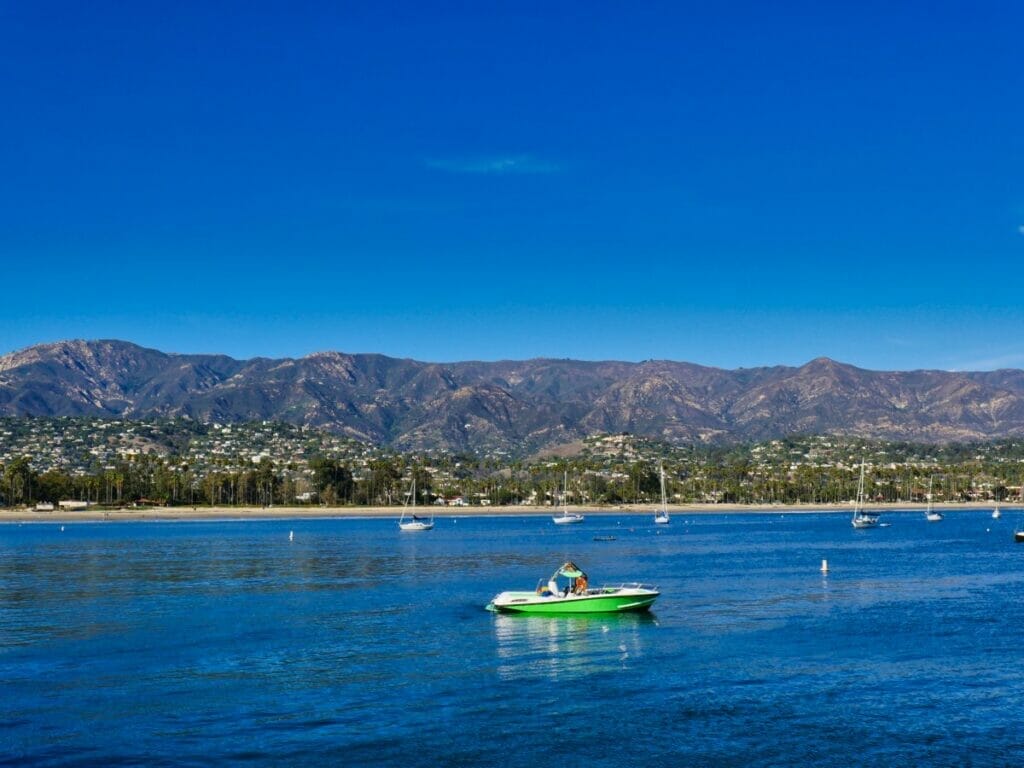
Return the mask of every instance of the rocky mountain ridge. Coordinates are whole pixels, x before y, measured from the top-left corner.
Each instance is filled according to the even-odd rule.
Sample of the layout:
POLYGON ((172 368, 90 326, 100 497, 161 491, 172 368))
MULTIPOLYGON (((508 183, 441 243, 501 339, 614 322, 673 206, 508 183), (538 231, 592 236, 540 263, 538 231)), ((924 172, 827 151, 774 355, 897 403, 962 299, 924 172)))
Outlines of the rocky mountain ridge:
POLYGON ((173 416, 222 421, 270 419, 322 427, 372 443, 406 449, 495 451, 519 455, 599 432, 630 432, 677 442, 759 440, 794 434, 837 434, 931 442, 989 439, 1024 434, 1024 372, 1015 369, 989 372, 869 371, 821 357, 799 367, 782 366, 727 370, 674 361, 604 362, 542 359, 490 362, 428 363, 373 354, 316 353, 302 358, 237 360, 223 355, 170 354, 115 340, 87 341, 73 340, 35 346, 0 357, 0 415, 173 416))

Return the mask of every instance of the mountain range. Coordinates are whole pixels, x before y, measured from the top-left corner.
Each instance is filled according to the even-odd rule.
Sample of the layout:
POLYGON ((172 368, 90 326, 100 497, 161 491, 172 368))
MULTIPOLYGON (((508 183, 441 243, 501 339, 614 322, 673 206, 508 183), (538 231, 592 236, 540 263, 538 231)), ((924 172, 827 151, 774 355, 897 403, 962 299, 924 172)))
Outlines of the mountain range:
POLYGON ((1024 371, 956 372, 925 370, 898 372, 869 371, 821 357, 799 367, 779 366, 730 370, 672 361, 596 362, 556 359, 486 362, 429 363, 374 354, 317 353, 299 358, 238 360, 224 355, 170 354, 118 340, 74 340, 34 346, 0 357, 0 416, 188 417, 208 421, 278 420, 323 428, 368 442, 403 450, 502 451, 515 456, 570 442, 589 434, 627 432, 677 442, 721 442, 770 439, 795 434, 832 434, 926 442, 981 440, 1024 435, 1024 371))

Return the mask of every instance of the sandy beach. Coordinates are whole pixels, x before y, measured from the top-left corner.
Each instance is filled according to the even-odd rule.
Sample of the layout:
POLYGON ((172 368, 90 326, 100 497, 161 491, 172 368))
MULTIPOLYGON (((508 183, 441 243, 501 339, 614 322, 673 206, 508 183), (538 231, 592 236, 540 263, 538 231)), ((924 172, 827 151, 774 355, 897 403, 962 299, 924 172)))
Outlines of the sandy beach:
MULTIPOLYGON (((0 522, 146 521, 235 520, 341 518, 398 518, 402 512, 402 507, 326 507, 304 506, 242 507, 179 507, 111 508, 94 507, 84 511, 38 511, 32 508, 0 508, 0 522)), ((840 504, 766 505, 742 504, 703 504, 669 505, 670 515, 735 514, 800 514, 823 513, 850 514, 853 507, 852 501, 840 504)), ((419 509, 418 514, 444 518, 504 516, 548 516, 556 510, 549 506, 474 506, 419 509)), ((569 511, 593 515, 652 515, 660 506, 655 504, 569 507, 569 511)), ((952 504, 935 504, 934 508, 949 512, 992 509, 997 505, 992 502, 969 502, 952 504)), ((868 504, 867 509, 882 511, 900 511, 925 510, 926 504, 868 504)), ((1009 506, 1013 502, 1004 502, 999 506, 1009 506)))

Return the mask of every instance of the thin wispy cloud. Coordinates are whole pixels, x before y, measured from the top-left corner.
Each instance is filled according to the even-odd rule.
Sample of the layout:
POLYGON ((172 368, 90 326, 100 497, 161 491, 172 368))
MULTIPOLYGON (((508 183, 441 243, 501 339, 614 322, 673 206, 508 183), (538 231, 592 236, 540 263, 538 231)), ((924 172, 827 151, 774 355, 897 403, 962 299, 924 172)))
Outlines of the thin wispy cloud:
POLYGON ((974 371, 995 370, 1009 368, 1024 368, 1024 353, 1018 352, 1014 352, 992 357, 975 360, 964 363, 953 368, 950 370, 957 371, 974 371))
POLYGON ((455 174, 484 175, 518 175, 559 173, 562 169, 560 165, 526 154, 450 158, 427 158, 424 164, 429 168, 455 174))
POLYGON ((889 336, 884 339, 890 345, 903 348, 908 348, 914 346, 914 342, 906 338, 891 336, 889 336))

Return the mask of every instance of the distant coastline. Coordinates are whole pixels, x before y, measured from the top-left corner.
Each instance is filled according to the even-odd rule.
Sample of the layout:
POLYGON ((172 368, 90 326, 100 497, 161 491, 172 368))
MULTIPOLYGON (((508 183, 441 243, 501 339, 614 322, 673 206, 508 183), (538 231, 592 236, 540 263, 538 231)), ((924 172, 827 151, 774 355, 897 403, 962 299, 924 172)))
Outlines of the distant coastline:
MULTIPOLYGON (((196 507, 166 507, 94 509, 83 511, 46 511, 0 508, 0 523, 45 522, 63 523, 84 522, 242 520, 351 518, 398 518, 403 510, 400 506, 382 507, 311 507, 307 506, 279 507, 196 507)), ((817 513, 850 514, 853 508, 852 502, 837 504, 702 504, 668 505, 670 515, 753 514, 810 514, 817 513)), ((437 518, 550 516, 556 510, 550 506, 469 506, 457 508, 445 507, 437 510, 421 509, 421 514, 432 514, 437 518)), ((617 505, 568 507, 571 511, 597 516, 652 515, 659 507, 655 504, 617 505)), ((962 503, 935 503, 933 507, 947 512, 989 510, 997 506, 1013 509, 1015 502, 966 502, 962 503)), ((911 512, 926 510, 926 503, 875 503, 866 508, 886 512, 911 512)))

